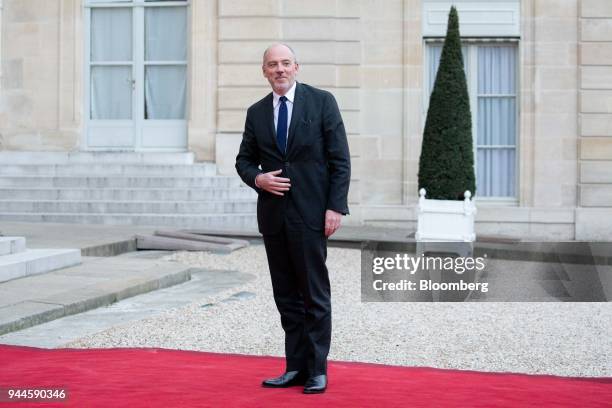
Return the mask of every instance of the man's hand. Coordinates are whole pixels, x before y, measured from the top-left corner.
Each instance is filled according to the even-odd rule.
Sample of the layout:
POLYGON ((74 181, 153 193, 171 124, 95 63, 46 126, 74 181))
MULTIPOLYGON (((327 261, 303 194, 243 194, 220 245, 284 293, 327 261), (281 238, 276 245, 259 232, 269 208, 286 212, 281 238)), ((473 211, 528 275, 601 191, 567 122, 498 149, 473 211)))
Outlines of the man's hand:
POLYGON ((290 187, 290 179, 281 177, 275 177, 280 174, 281 174, 282 170, 280 169, 278 170, 259 174, 255 179, 256 185, 260 188, 271 193, 280 196, 284 196, 283 191, 289 191, 290 187))
POLYGON ((329 237, 340 227, 342 218, 342 214, 332 210, 327 209, 325 215, 325 237, 329 237))

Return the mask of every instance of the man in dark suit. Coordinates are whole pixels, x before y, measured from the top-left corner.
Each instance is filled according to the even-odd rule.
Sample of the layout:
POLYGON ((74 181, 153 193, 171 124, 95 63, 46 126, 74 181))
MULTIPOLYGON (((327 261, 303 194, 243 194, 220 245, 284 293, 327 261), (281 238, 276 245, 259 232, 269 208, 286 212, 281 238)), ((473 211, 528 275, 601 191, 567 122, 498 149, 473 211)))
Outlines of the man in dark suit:
POLYGON ((339 228, 342 216, 348 214, 347 198, 350 179, 350 157, 344 126, 336 101, 330 93, 295 81, 299 67, 292 49, 285 44, 274 44, 264 52, 262 70, 274 91, 248 109, 242 143, 236 159, 236 168, 243 181, 258 192, 257 216, 259 229, 263 236, 271 277, 275 302, 279 311, 285 336, 286 371, 281 376, 262 381, 263 387, 288 387, 294 385, 304 385, 304 393, 322 393, 327 388, 327 359, 331 337, 331 307, 329 275, 325 264, 327 253, 327 238, 339 228))

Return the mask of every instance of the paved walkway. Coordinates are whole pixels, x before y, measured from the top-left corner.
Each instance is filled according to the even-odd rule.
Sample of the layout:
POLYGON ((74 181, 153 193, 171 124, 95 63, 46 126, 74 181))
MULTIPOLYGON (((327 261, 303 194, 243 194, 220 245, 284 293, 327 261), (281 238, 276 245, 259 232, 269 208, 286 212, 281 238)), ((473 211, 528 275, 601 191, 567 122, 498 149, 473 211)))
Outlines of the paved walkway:
MULTIPOLYGON (((156 228, 124 226, 11 223, 2 223, 0 230, 4 235, 26 236, 29 248, 80 248, 83 254, 108 256, 84 256, 80 266, 0 284, 0 330, 12 331, 0 337, 0 343, 50 347, 64 346, 91 347, 150 346, 254 354, 282 354, 277 316, 273 303, 263 248, 257 244, 229 255, 202 253, 178 253, 168 258, 165 251, 124 252, 135 248, 134 235, 152 233, 156 228)), ((331 248, 329 254, 330 277, 333 281, 336 319, 333 359, 365 361, 404 365, 425 365, 451 368, 542 373, 585 376, 610 374, 609 356, 610 344, 610 303, 365 303, 360 300, 359 249, 331 248)), ((397 229, 343 227, 331 243, 358 248, 361 240, 412 242, 409 231, 397 229)), ((251 232, 241 234, 258 241, 258 234, 251 232)), ((517 271, 514 264, 504 269, 517 271)), ((525 261, 505 260, 512 263, 525 261)))
MULTIPOLYGON (((91 255, 95 252, 102 252, 119 243, 133 240, 135 234, 151 234, 157 229, 169 230, 173 228, 165 227, 149 227, 125 225, 90 225, 45 223, 3 222, 0 225, 0 234, 8 236, 26 236, 28 248, 80 248, 86 253, 82 255, 91 255)), ((373 227, 367 226, 360 227, 344 226, 332 237, 332 241, 342 241, 359 242, 367 240, 402 242, 414 242, 413 235, 414 231, 398 228, 373 227)), ((255 238, 262 237, 257 231, 207 230, 207 233, 255 238)))
MULTIPOLYGON (((157 257, 146 256, 148 252, 136 252, 135 234, 152 234, 155 230, 168 228, 142 227, 126 225, 93 225, 41 223, 3 222, 0 228, 0 234, 7 236, 26 236, 27 248, 76 248, 82 250, 83 264, 51 272, 0 283, 0 335, 37 325, 67 316, 106 306, 130 297, 189 281, 192 276, 192 267, 178 263, 164 261, 157 257)), ((402 229, 359 227, 344 227, 333 240, 356 243, 369 239, 389 241, 410 241, 409 233, 402 229)), ((261 236, 255 231, 211 231, 224 235, 234 235, 257 239, 261 236)), ((211 287, 227 284, 221 276, 207 278, 211 287)))

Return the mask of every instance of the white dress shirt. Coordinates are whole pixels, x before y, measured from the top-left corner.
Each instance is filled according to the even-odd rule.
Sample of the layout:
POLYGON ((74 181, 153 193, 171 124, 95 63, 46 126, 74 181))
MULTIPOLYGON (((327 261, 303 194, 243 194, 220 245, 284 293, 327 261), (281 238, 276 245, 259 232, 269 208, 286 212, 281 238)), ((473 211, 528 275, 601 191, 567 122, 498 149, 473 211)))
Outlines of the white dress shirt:
MULTIPOLYGON (((287 98, 286 104, 287 108, 287 134, 285 135, 288 146, 288 136, 289 128, 291 121, 296 86, 297 82, 295 81, 293 85, 284 96, 287 98)), ((276 131, 278 124, 278 116, 280 104, 280 99, 281 95, 279 95, 273 91, 273 100, 274 122, 274 127, 276 131)), ((257 182, 257 178, 255 178, 255 183, 256 187, 260 187, 257 182)))
MULTIPOLYGON (((287 117, 287 134, 285 135, 288 146, 288 134, 289 128, 291 121, 295 92, 297 82, 294 82, 293 86, 289 89, 287 93, 284 95, 287 99, 286 103, 288 116, 287 117)), ((280 99, 281 95, 279 95, 273 91, 273 98, 274 120, 274 126, 276 130, 278 126, 278 116, 280 104, 280 99)))

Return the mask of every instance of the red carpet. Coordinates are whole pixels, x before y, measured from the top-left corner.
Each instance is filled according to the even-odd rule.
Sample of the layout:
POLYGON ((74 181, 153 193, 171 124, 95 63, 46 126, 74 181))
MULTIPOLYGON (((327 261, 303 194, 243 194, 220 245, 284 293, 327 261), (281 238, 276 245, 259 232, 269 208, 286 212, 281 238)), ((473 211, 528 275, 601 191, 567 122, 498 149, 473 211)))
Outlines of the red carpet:
MULTIPOLYGON (((612 407, 612 378, 588 379, 491 373, 425 368, 410 368, 359 363, 331 362, 329 367, 330 381, 328 392, 322 395, 302 395, 300 386, 287 389, 266 389, 259 387, 262 378, 282 372, 284 365, 281 358, 232 355, 160 349, 96 349, 84 350, 66 349, 50 350, 0 345, 0 388, 17 387, 66 387, 70 396, 67 403, 30 403, 29 406, 122 407, 295 407, 309 406, 342 407, 612 407)), ((0 407, 9 405, 1 402, 0 407)))

